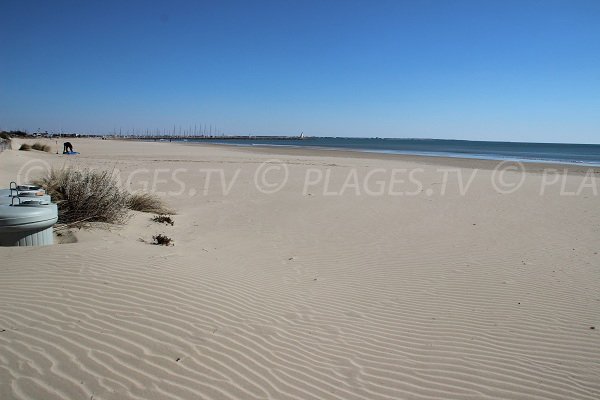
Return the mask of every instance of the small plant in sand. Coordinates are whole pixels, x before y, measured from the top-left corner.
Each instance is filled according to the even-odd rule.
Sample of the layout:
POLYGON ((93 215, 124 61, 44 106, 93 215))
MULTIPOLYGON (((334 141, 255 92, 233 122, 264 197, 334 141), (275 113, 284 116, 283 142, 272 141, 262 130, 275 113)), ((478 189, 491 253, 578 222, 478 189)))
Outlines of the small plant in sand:
POLYGON ((165 204, 164 201, 157 196, 151 193, 141 192, 135 192, 128 197, 128 208, 135 211, 148 212, 159 214, 173 214, 173 211, 168 208, 165 204))
POLYGON ((53 169, 43 178, 39 179, 35 183, 43 187, 53 200, 59 204, 59 223, 74 224, 91 222, 124 223, 128 215, 128 204, 129 194, 119 186, 118 182, 113 175, 108 171, 84 169, 80 170, 70 167, 59 169, 53 169))
POLYGON ((159 223, 161 223, 170 224, 172 227, 174 224, 174 222, 172 218, 168 215, 160 214, 161 215, 157 215, 152 218, 152 221, 159 223))
POLYGON ((26 151, 30 151, 32 148, 32 146, 26 143, 22 143, 19 149, 19 150, 26 151))
POLYGON ((171 238, 162 234, 160 234, 152 237, 154 241, 153 244, 157 245, 170 246, 174 245, 174 244, 171 238))
POLYGON ((51 146, 49 145, 38 142, 36 142, 30 147, 34 150, 42 151, 47 152, 51 152, 51 146))

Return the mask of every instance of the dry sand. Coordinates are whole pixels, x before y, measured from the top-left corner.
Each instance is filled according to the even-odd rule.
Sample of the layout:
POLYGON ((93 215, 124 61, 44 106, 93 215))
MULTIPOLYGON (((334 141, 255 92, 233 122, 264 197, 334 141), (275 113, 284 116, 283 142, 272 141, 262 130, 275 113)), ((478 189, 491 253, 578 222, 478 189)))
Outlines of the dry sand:
POLYGON ((0 248, 0 399, 570 399, 600 399, 600 197, 593 187, 600 184, 600 173, 581 168, 566 175, 544 174, 542 165, 530 172, 495 173, 490 162, 310 151, 252 150, 217 146, 89 140, 72 140, 81 155, 69 157, 50 153, 7 151, 0 154, 0 181, 3 186, 39 166, 68 164, 115 169, 125 186, 158 191, 177 210, 174 227, 152 223, 148 214, 135 213, 127 225, 73 232, 74 243, 34 248, 0 248), (157 232, 174 238, 174 247, 155 246, 148 243, 157 232), (262 162, 275 158, 285 162, 285 167, 262 162), (510 184, 524 182, 510 194, 510 184))

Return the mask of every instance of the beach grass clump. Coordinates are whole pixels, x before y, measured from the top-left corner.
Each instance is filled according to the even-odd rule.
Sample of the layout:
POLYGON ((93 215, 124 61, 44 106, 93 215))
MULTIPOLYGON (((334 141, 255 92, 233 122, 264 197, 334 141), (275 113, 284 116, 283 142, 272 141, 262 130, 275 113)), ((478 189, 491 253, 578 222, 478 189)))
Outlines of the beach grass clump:
POLYGON ((51 152, 51 146, 49 145, 38 142, 37 142, 32 145, 25 143, 21 144, 19 150, 27 151, 34 150, 47 152, 51 152))
POLYGON ((94 222, 114 224, 121 224, 127 221, 130 210, 158 213, 159 222, 174 224, 173 220, 167 215, 173 213, 160 198, 153 194, 144 192, 138 192, 131 194, 121 187, 119 181, 112 171, 88 169, 79 169, 72 167, 64 167, 59 169, 53 168, 43 177, 33 182, 44 188, 46 192, 58 206, 59 212, 59 223, 63 224, 80 226, 94 222))
POLYGON ((108 171, 85 169, 78 169, 71 167, 66 167, 59 169, 51 169, 46 176, 36 181, 35 184, 42 186, 58 205, 59 211, 59 223, 70 224, 82 224, 93 222, 115 223, 120 224, 127 220, 128 214, 129 194, 121 188, 117 180, 112 173, 108 171))
POLYGON ((1 133, 0 134, 0 152, 6 149, 11 149, 12 147, 12 141, 10 135, 4 132, 3 132, 1 133))
POLYGON ((27 136, 27 132, 19 130, 3 131, 5 130, 1 131, 0 132, 0 138, 4 138, 4 139, 8 138, 19 137, 25 137, 27 136))
POLYGON ((164 201, 154 194, 145 192, 136 192, 128 196, 128 208, 135 211, 145 212, 149 213, 153 213, 161 215, 173 214, 174 212, 167 207, 164 201))
POLYGON ((156 245, 169 246, 174 245, 173 240, 167 236, 162 234, 160 234, 153 237, 154 242, 152 243, 156 245))
POLYGON ((6 132, 2 131, 1 133, 0 131, 0 147, 5 148, 11 148, 12 141, 12 137, 6 132))
POLYGON ((152 219, 153 222, 162 223, 168 224, 172 226, 174 225, 174 222, 170 215, 159 214, 159 215, 154 216, 152 219))
POLYGON ((41 151, 47 152, 51 152, 51 146, 49 145, 38 142, 35 142, 31 147, 31 149, 41 151))

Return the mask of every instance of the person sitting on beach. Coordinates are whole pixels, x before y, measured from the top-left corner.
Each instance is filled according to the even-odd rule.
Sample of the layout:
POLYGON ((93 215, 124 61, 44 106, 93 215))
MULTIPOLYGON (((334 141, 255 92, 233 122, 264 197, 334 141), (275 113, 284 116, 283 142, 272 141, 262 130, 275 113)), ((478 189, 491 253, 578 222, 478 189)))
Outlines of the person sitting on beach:
POLYGON ((64 145, 63 150, 63 154, 67 154, 68 153, 73 152, 73 147, 71 143, 69 142, 65 142, 64 145))

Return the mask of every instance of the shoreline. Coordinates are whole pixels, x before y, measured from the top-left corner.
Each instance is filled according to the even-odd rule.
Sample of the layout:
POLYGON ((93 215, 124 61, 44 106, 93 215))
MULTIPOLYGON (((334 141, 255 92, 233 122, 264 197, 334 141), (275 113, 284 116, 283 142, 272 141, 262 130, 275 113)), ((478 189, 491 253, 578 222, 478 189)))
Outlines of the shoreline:
POLYGON ((225 138, 197 139, 179 139, 175 141, 190 144, 203 144, 250 148, 257 147, 261 148, 312 149, 326 151, 335 151, 430 157, 470 159, 504 162, 516 162, 532 164, 544 164, 569 165, 594 168, 600 168, 600 145, 563 143, 545 143, 491 142, 446 140, 396 139, 402 143, 394 143, 394 139, 388 139, 371 138, 375 141, 372 146, 368 145, 371 139, 363 138, 346 138, 351 145, 345 145, 345 141, 337 138, 312 138, 324 140, 320 142, 309 139, 305 140, 290 138, 268 140, 264 138, 254 139, 225 138), (500 146, 513 146, 511 150, 501 148, 495 149, 483 149, 480 143, 488 143, 500 146), (421 144, 419 149, 411 146, 411 142, 438 143, 443 145, 432 147, 421 144), (473 143, 481 147, 455 147, 455 142, 473 143), (366 141, 366 148, 356 144, 362 141, 366 141), (590 146, 590 152, 583 151, 590 146), (288 142, 283 144, 276 143, 278 141, 288 142), (515 145, 522 145, 522 148, 516 148, 515 145), (392 143, 391 147, 383 144, 392 143), (555 149, 549 150, 546 146, 555 149))
POLYGON ((465 157, 456 157, 410 154, 387 153, 348 149, 342 149, 293 146, 263 146, 259 145, 243 146, 215 143, 168 142, 172 144, 182 144, 186 146, 213 146, 238 151, 242 153, 293 156, 314 156, 364 159, 411 162, 423 165, 445 166, 459 168, 465 168, 489 170, 493 170, 500 164, 522 164, 525 172, 538 173, 551 169, 572 174, 586 174, 591 170, 596 174, 600 174, 600 166, 553 162, 485 159, 465 157))

